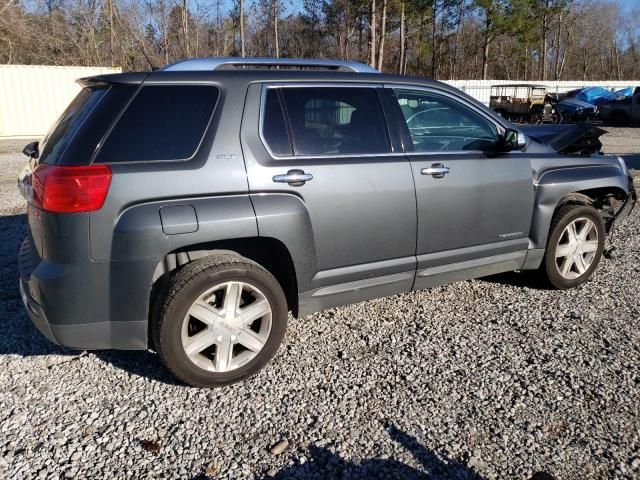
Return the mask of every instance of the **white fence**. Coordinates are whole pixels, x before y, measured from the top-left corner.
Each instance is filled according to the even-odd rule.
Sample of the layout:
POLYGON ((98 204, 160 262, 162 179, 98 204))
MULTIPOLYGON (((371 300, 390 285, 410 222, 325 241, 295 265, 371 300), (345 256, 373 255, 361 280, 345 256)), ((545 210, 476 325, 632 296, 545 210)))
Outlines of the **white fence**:
MULTIPOLYGON (((80 89, 75 79, 100 74, 121 72, 121 68, 0 65, 0 139, 9 138, 38 138, 44 135, 80 89)), ((450 80, 445 82, 462 90, 485 104, 489 103, 491 85, 515 83, 522 84, 543 84, 552 92, 563 92, 589 86, 601 86, 612 89, 640 85, 640 81, 591 81, 587 82, 573 81, 548 82, 495 80, 450 80)))
POLYGON ((640 81, 538 81, 521 81, 499 80, 444 80, 445 83, 458 88, 462 90, 466 93, 487 105, 489 104, 490 96, 490 90, 492 85, 508 84, 515 84, 544 85, 550 93, 562 93, 577 89, 593 86, 600 86, 608 89, 615 90, 631 86, 640 86, 640 81))
POLYGON ((44 135, 49 128, 56 120, 80 89, 75 80, 79 78, 95 75, 120 72, 121 68, 81 67, 35 66, 13 65, 0 65, 0 139, 11 138, 38 138, 44 135))

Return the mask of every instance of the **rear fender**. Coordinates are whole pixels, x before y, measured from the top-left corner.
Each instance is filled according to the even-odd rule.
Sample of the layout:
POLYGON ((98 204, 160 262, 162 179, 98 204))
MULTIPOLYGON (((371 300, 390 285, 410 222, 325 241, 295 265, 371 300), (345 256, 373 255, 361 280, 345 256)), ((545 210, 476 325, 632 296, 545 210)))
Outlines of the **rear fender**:
POLYGON ((218 197, 151 202, 133 206, 127 209, 117 218, 111 243, 111 261, 92 262, 105 265, 109 268, 108 283, 110 320, 126 320, 147 321, 152 282, 158 265, 168 253, 197 244, 232 238, 257 237, 257 227, 254 213, 248 195, 231 195, 218 197), (160 214, 167 209, 171 215, 160 214))
POLYGON ((248 195, 231 195, 216 197, 153 202, 133 206, 124 211, 117 219, 113 235, 111 261, 161 260, 170 252, 192 245, 234 238, 255 237, 258 233, 254 212, 248 195))
POLYGON ((251 198, 256 214, 259 236, 264 237, 269 237, 279 240, 289 251, 293 261, 298 284, 298 291, 303 292, 311 289, 311 281, 317 270, 316 263, 316 252, 312 226, 309 214, 303 200, 294 195, 282 193, 263 193, 261 194, 252 194, 251 198))

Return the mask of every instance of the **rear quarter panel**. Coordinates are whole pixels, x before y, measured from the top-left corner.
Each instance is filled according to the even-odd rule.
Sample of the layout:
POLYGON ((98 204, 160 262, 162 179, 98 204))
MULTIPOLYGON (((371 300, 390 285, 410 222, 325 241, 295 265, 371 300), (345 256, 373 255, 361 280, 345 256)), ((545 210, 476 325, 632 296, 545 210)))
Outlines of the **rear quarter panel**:
POLYGON ((150 75, 147 83, 162 82, 180 83, 197 81, 218 86, 220 94, 216 110, 199 148, 193 158, 185 161, 148 162, 111 164, 113 175, 108 196, 102 209, 91 214, 88 227, 91 261, 97 264, 105 264, 108 272, 104 287, 108 293, 111 320, 146 320, 148 316, 149 297, 154 273, 157 266, 169 252, 183 247, 224 238, 234 238, 258 235, 254 212, 248 194, 248 186, 239 141, 240 122, 246 89, 242 83, 226 88, 203 71, 187 76, 176 74, 150 75), (197 230, 168 236, 164 231, 159 211, 163 206, 190 205, 197 219, 197 230), (205 73, 201 79, 199 73, 205 73))

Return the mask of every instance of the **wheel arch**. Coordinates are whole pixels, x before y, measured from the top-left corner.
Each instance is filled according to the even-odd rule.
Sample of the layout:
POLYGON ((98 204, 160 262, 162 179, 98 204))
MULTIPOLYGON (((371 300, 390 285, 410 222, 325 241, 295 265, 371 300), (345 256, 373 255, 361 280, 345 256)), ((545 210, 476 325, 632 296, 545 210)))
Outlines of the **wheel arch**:
POLYGON ((237 254, 255 262, 267 270, 277 279, 285 293, 288 307, 294 316, 298 316, 298 285, 296 273, 292 257, 287 247, 278 239, 271 237, 261 237, 258 236, 220 240, 183 246, 167 253, 157 265, 154 272, 151 289, 149 311, 153 312, 156 301, 171 277, 179 268, 194 261, 214 254, 225 253, 237 254))
MULTIPOLYGON (((612 165, 596 166, 554 170, 543 175, 536 187, 536 201, 532 218, 531 234, 532 248, 545 249, 552 220, 558 209, 567 204, 581 204, 592 205, 604 215, 610 199, 623 200, 628 196, 628 185, 625 177, 621 174, 619 169, 612 165)), ((607 232, 611 229, 605 217, 607 232)))

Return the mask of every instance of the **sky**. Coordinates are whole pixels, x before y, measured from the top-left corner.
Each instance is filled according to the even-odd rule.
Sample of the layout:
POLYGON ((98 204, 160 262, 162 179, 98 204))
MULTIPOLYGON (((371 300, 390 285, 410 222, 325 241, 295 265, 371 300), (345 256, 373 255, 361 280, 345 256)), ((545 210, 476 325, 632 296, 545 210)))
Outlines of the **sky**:
POLYGON ((629 12, 632 10, 634 6, 640 6, 640 1, 636 0, 618 0, 618 2, 622 7, 625 11, 629 12))

